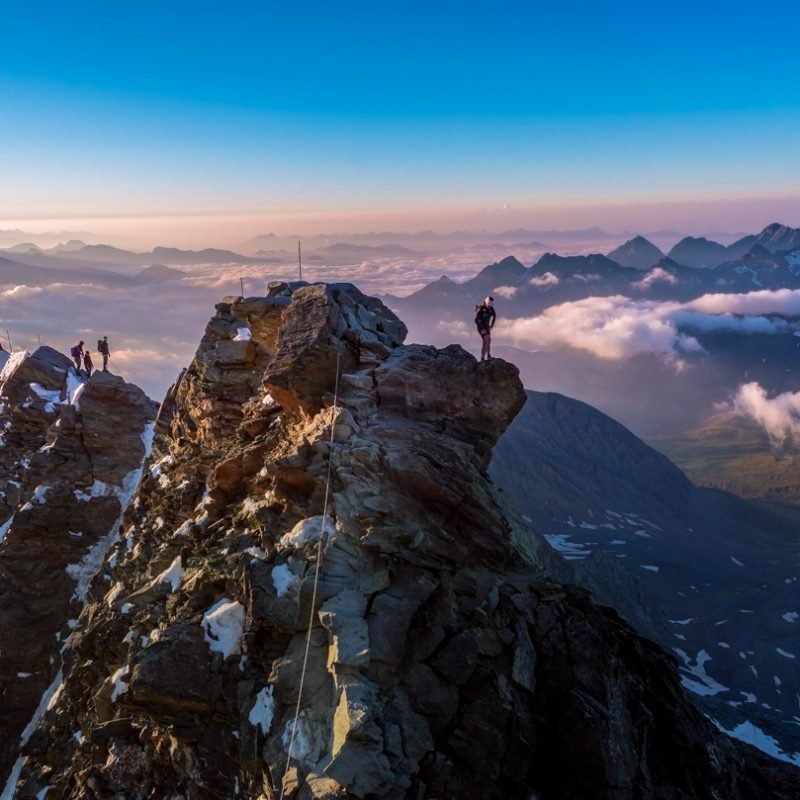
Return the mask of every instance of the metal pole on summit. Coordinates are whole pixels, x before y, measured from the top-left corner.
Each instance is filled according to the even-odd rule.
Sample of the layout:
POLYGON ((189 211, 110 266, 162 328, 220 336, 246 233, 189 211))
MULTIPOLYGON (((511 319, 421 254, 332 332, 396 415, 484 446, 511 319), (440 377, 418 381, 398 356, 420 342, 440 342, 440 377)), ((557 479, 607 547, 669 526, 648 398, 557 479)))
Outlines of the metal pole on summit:
POLYGON ((10 334, 8 329, 6 329, 7 338, 9 346, 9 352, 13 352, 13 349, 10 334))
POLYGON ((299 276, 299 280, 302 281, 302 264, 301 247, 301 243, 298 239, 298 256, 299 276))

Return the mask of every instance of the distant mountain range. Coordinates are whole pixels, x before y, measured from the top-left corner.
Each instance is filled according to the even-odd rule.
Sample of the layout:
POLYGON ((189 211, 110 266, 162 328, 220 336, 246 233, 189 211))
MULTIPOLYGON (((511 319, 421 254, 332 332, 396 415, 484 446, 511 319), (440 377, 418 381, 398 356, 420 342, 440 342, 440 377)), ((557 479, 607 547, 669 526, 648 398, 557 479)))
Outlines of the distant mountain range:
POLYGON ((538 313, 548 306, 592 296, 626 295, 637 298, 686 301, 709 292, 740 293, 761 289, 800 288, 800 230, 774 223, 757 235, 744 237, 727 248, 703 239, 683 239, 666 256, 643 237, 636 237, 605 256, 600 254, 569 256, 546 252, 532 267, 526 267, 512 255, 486 267, 472 279, 458 284, 444 276, 407 297, 388 297, 389 301, 404 317, 435 313, 447 317, 454 302, 461 305, 458 313, 487 294, 498 293, 506 316, 520 316, 538 313), (710 264, 724 253, 724 260, 710 264), (679 262, 675 256, 682 256, 685 262, 679 262))
POLYGON ((16 262, 37 267, 56 269, 69 269, 93 266, 109 269, 120 267, 150 266, 156 264, 172 266, 186 266, 200 264, 264 264, 264 258, 246 256, 227 250, 210 248, 196 251, 167 247, 158 247, 143 253, 131 251, 104 244, 88 245, 76 240, 48 249, 44 249, 29 243, 24 243, 0 252, 16 262))
POLYGON ((708 713, 731 728, 737 720, 748 719, 783 741, 787 752, 800 750, 800 738, 794 721, 797 710, 796 658, 800 657, 797 576, 800 569, 797 535, 800 511, 768 508, 713 489, 696 488, 674 465, 613 420, 585 404, 560 395, 528 392, 527 403, 495 448, 490 473, 511 494, 534 528, 575 567, 573 580, 593 590, 599 602, 619 607, 630 620, 678 656, 685 686, 695 693, 708 713))
POLYGON ((11 259, 0 256, 0 285, 14 285, 35 283, 44 284, 58 283, 75 284, 90 284, 108 287, 125 287, 145 283, 162 282, 166 280, 175 280, 184 277, 186 273, 174 268, 156 264, 141 270, 135 274, 125 275, 113 271, 90 267, 82 267, 78 262, 73 269, 68 266, 50 267, 40 266, 19 260, 26 254, 15 254, 17 259, 11 259))

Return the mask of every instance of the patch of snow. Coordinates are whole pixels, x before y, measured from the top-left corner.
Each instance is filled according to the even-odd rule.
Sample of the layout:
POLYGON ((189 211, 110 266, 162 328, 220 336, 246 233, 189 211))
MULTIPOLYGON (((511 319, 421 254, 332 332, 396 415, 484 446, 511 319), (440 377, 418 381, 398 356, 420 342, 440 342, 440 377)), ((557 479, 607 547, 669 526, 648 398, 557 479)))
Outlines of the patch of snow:
POLYGON ((745 702, 752 703, 754 704, 758 702, 757 697, 754 693, 748 692, 744 692, 740 691, 739 694, 745 698, 745 702))
POLYGON ((660 571, 660 567, 659 567, 655 565, 640 565, 641 568, 645 570, 651 571, 656 573, 660 571))
POLYGON ((773 678, 774 684, 776 688, 780 687, 782 683, 780 677, 776 675, 773 678))
POLYGON ((298 717, 296 731, 295 730, 294 719, 290 719, 286 725, 282 737, 282 743, 285 749, 288 749, 292 740, 292 734, 294 730, 295 732, 291 755, 295 760, 302 761, 308 757, 312 749, 312 744, 311 735, 305 717, 305 712, 301 711, 298 717))
POLYGON ((76 405, 76 398, 84 391, 85 381, 72 370, 68 370, 66 380, 66 396, 69 404, 76 405))
POLYGON ((24 679, 30 677, 34 673, 22 672, 18 672, 16 677, 24 679))
POLYGON ((268 734, 272 724, 274 716, 275 703, 273 697, 274 686, 269 686, 263 687, 256 697, 254 704, 249 713, 248 720, 253 727, 259 727, 264 735, 268 734))
POLYGON ((117 670, 111 677, 113 688, 110 700, 113 702, 122 694, 127 691, 128 686, 126 681, 122 680, 129 674, 129 669, 128 665, 124 665, 117 670))
POLYGON ((680 668, 682 673, 686 672, 690 673, 691 677, 681 674, 681 682, 688 689, 696 694, 703 696, 714 695, 729 689, 715 680, 706 672, 705 664, 712 660, 710 655, 704 650, 699 651, 696 656, 694 665, 689 656, 683 651, 676 649, 675 652, 682 658, 685 666, 680 668))
POLYGON ((256 546, 247 547, 243 552, 259 560, 266 560, 266 555, 265 551, 261 548, 256 546))
POLYGON ((180 555, 178 555, 167 569, 162 572, 156 579, 156 583, 170 583, 173 593, 181 584, 184 574, 180 555))
POLYGON ((625 545, 627 542, 624 540, 620 540, 616 539, 609 542, 609 545, 614 545, 618 546, 621 545, 625 545))
POLYGON ((580 528, 587 529, 596 530, 599 526, 596 524, 585 522, 581 522, 579 525, 580 528))
POLYGON ((687 625, 694 621, 695 618, 685 618, 687 619, 679 620, 667 620, 671 623, 674 624, 683 625, 687 625))
POLYGON ((753 665, 749 665, 748 667, 750 671, 751 671, 755 678, 758 678, 758 672, 757 668, 753 665))
POLYGON ((175 536, 187 536, 191 530, 192 520, 187 520, 172 534, 175 536))
POLYGON ((130 603, 124 603, 120 608, 120 613, 124 615, 128 614, 132 609, 133 607, 134 606, 130 603))
POLYGON ((86 389, 87 383, 83 383, 75 389, 71 396, 71 404, 75 407, 76 411, 80 411, 80 400, 82 396, 86 389))
POLYGON ((35 489, 33 494, 30 499, 30 503, 41 504, 46 504, 46 496, 51 487, 47 486, 39 485, 35 489))
POLYGON ((577 560, 585 558, 592 553, 587 549, 585 544, 576 542, 568 541, 573 537, 569 534, 545 534, 544 537, 553 549, 560 553, 568 560, 577 560))
POLYGON ((640 529, 641 530, 635 530, 633 533, 638 536, 645 538, 651 538, 651 535, 640 529))
POLYGON ((60 390, 49 390, 35 382, 29 384, 30 388, 37 396, 45 401, 45 412, 48 413, 55 411, 55 406, 64 403, 60 396, 61 394, 60 390))
MULTIPOLYGON (((789 623, 793 623, 797 622, 800 615, 798 612, 787 612, 782 615, 782 619, 789 623)), ((0 541, 2 541, 2 532, 0 529, 0 541)))
POLYGON ((44 800, 51 787, 47 786, 40 790, 36 795, 36 800, 44 800))
POLYGON ((12 524, 14 519, 13 513, 3 524, 0 528, 0 542, 1 544, 4 538, 12 524))
POLYGON ((330 518, 326 518, 323 525, 323 519, 322 515, 317 515, 300 521, 295 525, 291 531, 283 535, 280 540, 281 547, 302 547, 308 544, 319 541, 322 537, 323 533, 323 528, 326 535, 331 535, 335 534, 335 528, 330 518))
MULTIPOLYGON (((53 681, 42 695, 38 706, 33 716, 20 736, 20 746, 24 747, 30 738, 43 714, 53 706, 57 701, 63 686, 63 679, 62 672, 60 669, 53 681)), ((4 787, 0 800, 12 800, 24 762, 23 757, 19 757, 15 763, 4 787)))
POLYGON ((290 569, 288 564, 282 564, 274 567, 271 574, 273 584, 275 588, 278 598, 283 597, 293 587, 300 581, 290 569))
POLYGON ((249 341, 251 338, 251 330, 247 327, 237 327, 237 333, 233 340, 234 341, 249 341))
POLYGON ((150 467, 149 471, 152 478, 157 478, 161 476, 162 472, 162 467, 172 465, 174 462, 174 458, 168 454, 150 467))
POLYGON ((204 613, 201 625, 203 626, 205 633, 204 637, 212 652, 221 652, 224 658, 241 652, 241 641, 245 619, 245 609, 239 602, 223 598, 204 613))
POLYGON ((13 800, 13 796, 15 791, 24 762, 24 759, 21 755, 16 761, 10 773, 2 795, 0 795, 0 800, 13 800))
POLYGON ((791 659, 796 659, 796 655, 784 650, 781 648, 776 648, 776 652, 780 655, 786 658, 791 659))
POLYGON ((792 753, 788 754, 782 750, 776 740, 748 721, 739 724, 729 731, 718 722, 714 721, 719 729, 731 736, 749 744, 778 759, 800 766, 800 753, 792 753))
POLYGON ((718 642, 718 646, 725 649, 730 649, 730 644, 726 642, 718 642))
POLYGON ((735 564, 739 566, 745 566, 743 562, 732 556, 729 556, 731 561, 735 564))

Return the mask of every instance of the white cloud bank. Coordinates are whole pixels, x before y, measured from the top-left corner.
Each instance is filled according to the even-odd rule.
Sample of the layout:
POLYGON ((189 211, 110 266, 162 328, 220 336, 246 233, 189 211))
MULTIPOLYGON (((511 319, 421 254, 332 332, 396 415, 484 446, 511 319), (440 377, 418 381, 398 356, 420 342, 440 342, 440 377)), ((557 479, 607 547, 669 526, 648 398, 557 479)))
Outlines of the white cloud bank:
POLYGON ((779 447, 789 444, 800 445, 800 392, 786 392, 769 399, 765 389, 756 382, 752 382, 740 386, 733 400, 733 408, 735 412, 753 420, 765 430, 773 445, 779 447))
POLYGON ((674 286, 679 280, 676 276, 660 267, 656 267, 651 270, 639 281, 632 284, 633 287, 638 290, 644 290, 649 288, 654 284, 660 282, 666 283, 674 286))
POLYGON ((680 307, 671 303, 640 302, 621 296, 594 297, 550 307, 536 317, 507 320, 498 331, 498 339, 510 340, 517 346, 534 346, 540 348, 567 345, 586 350, 601 358, 618 359, 637 354, 651 352, 665 354, 679 352, 697 352, 703 350, 697 340, 678 331, 670 316, 680 307))
POLYGON ((723 331, 770 334, 787 333, 800 329, 800 322, 769 315, 800 316, 800 290, 779 290, 754 292, 746 295, 707 295, 687 303, 638 300, 619 295, 607 297, 591 297, 550 307, 536 317, 500 320, 496 329, 498 341, 532 349, 543 349, 564 345, 586 350, 598 357, 608 359, 621 359, 644 353, 650 353, 672 357, 704 351, 694 334, 698 332, 723 331))
POLYGON ((552 285, 558 285, 560 282, 560 277, 549 271, 540 276, 536 276, 530 279, 529 283, 534 286, 540 287, 552 285))

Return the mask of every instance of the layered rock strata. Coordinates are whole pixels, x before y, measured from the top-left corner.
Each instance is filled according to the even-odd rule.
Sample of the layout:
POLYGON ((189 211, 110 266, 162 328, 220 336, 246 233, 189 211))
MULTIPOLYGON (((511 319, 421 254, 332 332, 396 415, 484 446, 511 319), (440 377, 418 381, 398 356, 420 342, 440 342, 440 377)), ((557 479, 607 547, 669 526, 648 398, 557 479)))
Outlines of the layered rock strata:
POLYGON ((633 632, 614 612, 593 606, 586 593, 553 582, 543 569, 539 544, 486 474, 491 447, 525 401, 516 368, 498 359, 481 364, 459 347, 402 346, 406 328, 385 307, 348 285, 275 285, 267 298, 227 298, 219 304, 194 359, 161 414, 154 454, 125 524, 126 533, 89 589, 88 602, 65 650, 64 683, 25 749, 26 763, 12 796, 57 798, 468 798, 788 798, 800 791, 799 773, 719 734, 683 695, 672 658, 633 632))

